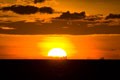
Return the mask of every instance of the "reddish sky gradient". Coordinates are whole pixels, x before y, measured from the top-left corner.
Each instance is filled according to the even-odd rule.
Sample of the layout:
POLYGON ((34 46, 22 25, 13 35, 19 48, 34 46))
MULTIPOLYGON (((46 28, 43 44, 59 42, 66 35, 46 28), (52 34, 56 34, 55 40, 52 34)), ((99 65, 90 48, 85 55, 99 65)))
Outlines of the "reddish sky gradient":
POLYGON ((45 0, 44 2, 34 3, 34 0, 0 0, 0 58, 34 58, 38 58, 43 59, 48 58, 48 53, 51 49, 58 48, 64 49, 68 55, 67 54, 68 59, 99 59, 104 57, 105 58, 116 59, 120 58, 120 44, 120 31, 120 0, 45 0), (99 14, 104 14, 102 15, 97 15, 99 14), (75 12, 77 13, 72 13, 75 12))

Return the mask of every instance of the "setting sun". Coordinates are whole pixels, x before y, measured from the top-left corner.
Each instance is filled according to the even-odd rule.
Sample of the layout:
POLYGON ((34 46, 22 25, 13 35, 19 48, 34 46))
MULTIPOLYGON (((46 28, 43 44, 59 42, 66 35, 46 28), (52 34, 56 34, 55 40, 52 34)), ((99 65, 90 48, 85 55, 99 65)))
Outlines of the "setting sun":
POLYGON ((66 37, 68 36, 64 36, 60 35, 62 36, 57 35, 59 36, 55 35, 51 35, 53 36, 48 36, 43 38, 43 39, 39 44, 38 42, 38 46, 41 50, 42 55, 46 57, 47 58, 63 58, 61 59, 65 58, 63 59, 67 58, 67 59, 71 57, 75 52, 75 48, 71 41, 66 37))
POLYGON ((63 49, 59 48, 55 48, 51 49, 48 53, 48 56, 51 57, 56 57, 60 58, 67 57, 67 54, 63 49))

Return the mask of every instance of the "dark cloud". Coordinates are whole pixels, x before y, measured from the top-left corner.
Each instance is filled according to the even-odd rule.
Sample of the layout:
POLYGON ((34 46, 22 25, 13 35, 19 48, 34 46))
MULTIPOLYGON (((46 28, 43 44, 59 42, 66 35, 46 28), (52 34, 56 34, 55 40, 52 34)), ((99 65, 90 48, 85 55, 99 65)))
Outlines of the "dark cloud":
POLYGON ((8 7, 4 7, 0 10, 7 11, 12 11, 18 14, 33 14, 37 12, 38 12, 38 10, 39 8, 32 6, 27 6, 17 5, 13 5, 8 7))
POLYGON ((82 19, 86 17, 86 13, 85 12, 77 13, 71 13, 68 11, 63 13, 61 13, 63 14, 56 18, 61 19, 82 19))
POLYGON ((35 5, 37 3, 41 3, 47 1, 45 0, 34 0, 35 5))
POLYGON ((42 13, 47 13, 51 14, 55 11, 50 7, 42 7, 38 10, 42 13))
POLYGON ((34 6, 27 5, 29 6, 17 5, 14 5, 10 6, 1 8, 1 10, 6 11, 12 11, 18 14, 34 14, 38 12, 42 13, 46 13, 50 14, 53 13, 54 10, 50 7, 43 7, 39 8, 34 6))
POLYGON ((31 22, 27 23, 23 21, 15 22, 4 23, 0 23, 0 26, 8 26, 13 28, 15 29, 0 29, 0 33, 3 34, 14 34, 27 35, 48 34, 63 34, 78 35, 96 34, 120 34, 120 25, 110 25, 109 27, 109 25, 105 23, 101 24, 96 23, 98 22, 89 22, 77 21, 73 21, 69 22, 70 24, 69 23, 68 25, 68 20, 53 20, 52 23, 43 23, 40 21, 35 22, 31 22), (95 25, 93 24, 98 24, 92 27, 88 27, 88 24, 95 25))
POLYGON ((110 15, 106 16, 106 19, 120 19, 120 14, 108 14, 110 15))

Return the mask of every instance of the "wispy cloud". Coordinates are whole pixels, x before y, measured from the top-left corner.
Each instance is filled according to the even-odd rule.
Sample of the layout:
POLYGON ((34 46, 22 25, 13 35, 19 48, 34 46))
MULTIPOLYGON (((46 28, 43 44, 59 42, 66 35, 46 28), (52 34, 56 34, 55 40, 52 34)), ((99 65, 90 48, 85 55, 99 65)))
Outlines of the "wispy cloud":
POLYGON ((9 27, 1 26, 0 28, 4 30, 13 30, 15 28, 9 27))
POLYGON ((67 21, 69 20, 52 20, 52 22, 50 23, 42 23, 42 21, 30 22, 20 21, 16 22, 0 23, 0 26, 8 26, 14 28, 14 29, 7 31, 3 29, 0 30, 0 33, 3 34, 17 34, 30 35, 45 34, 64 34, 79 35, 95 34, 120 34, 120 24, 116 25, 117 24, 113 25, 108 25, 111 23, 97 22, 93 22, 81 20, 67 21))

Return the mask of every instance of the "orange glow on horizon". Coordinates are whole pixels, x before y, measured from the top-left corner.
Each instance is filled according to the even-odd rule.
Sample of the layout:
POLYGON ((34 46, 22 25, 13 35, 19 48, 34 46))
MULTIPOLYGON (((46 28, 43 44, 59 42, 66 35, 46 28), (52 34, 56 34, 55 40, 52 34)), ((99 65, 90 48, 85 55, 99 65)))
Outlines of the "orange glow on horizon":
POLYGON ((68 57, 73 55, 73 53, 75 53, 74 47, 70 41, 65 37, 57 36, 52 36, 48 37, 45 37, 42 42, 37 45, 41 48, 42 48, 42 54, 47 57, 48 57, 48 53, 49 51, 49 55, 50 57, 52 53, 52 56, 58 56, 56 57, 63 56, 68 56, 68 57), (56 50, 58 54, 55 54, 56 50))
MULTIPOLYGON (((51 59, 48 55, 49 51, 53 50, 51 49, 59 48, 63 50, 67 53, 67 59, 98 59, 104 56, 106 56, 105 51, 101 50, 101 46, 107 47, 106 46, 103 42, 97 41, 99 40, 103 37, 102 36, 96 37, 98 36, 79 36, 63 35, 47 35, 45 36, 14 36, 10 36, 11 37, 10 39, 8 35, 9 40, 7 39, 6 41, 2 38, 4 41, 4 45, 2 40, 1 46, 2 45, 8 46, 6 48, 2 48, 4 49, 0 52, 4 53, 3 52, 7 54, 9 56, 5 56, 5 58, 16 59, 51 59), (26 39, 29 39, 27 42, 26 39), (5 51, 7 52, 4 52, 5 51)), ((109 52, 112 54, 113 56, 113 52, 109 52)), ((54 51, 53 52, 54 54, 54 51)), ((57 58, 58 60, 58 57, 57 58)))

